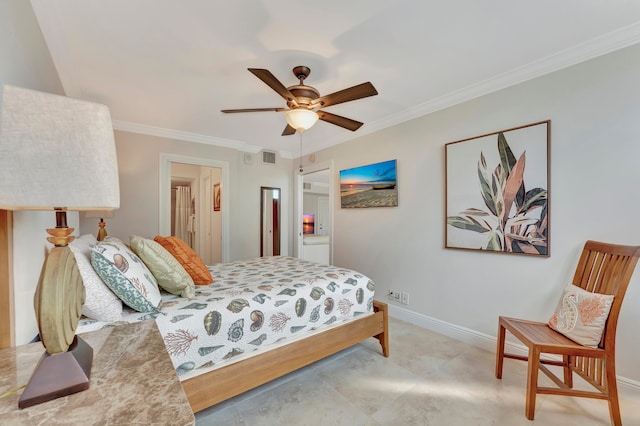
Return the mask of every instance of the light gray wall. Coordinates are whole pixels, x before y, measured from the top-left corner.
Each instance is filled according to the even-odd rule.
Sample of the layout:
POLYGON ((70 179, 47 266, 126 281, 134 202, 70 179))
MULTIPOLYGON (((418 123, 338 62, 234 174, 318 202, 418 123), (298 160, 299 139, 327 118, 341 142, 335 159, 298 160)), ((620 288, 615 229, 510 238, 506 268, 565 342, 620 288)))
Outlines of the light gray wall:
MULTIPOLYGON (((233 149, 181 141, 127 132, 115 131, 120 181, 121 207, 108 222, 108 234, 128 242, 129 236, 133 234, 152 239, 159 231, 159 153, 176 154, 183 156, 204 158, 227 162, 230 170, 230 185, 229 192, 231 213, 229 219, 230 243, 230 260, 258 257, 260 253, 260 186, 268 186, 282 188, 282 254, 286 255, 291 253, 292 238, 291 234, 292 160, 277 157, 277 165, 263 165, 256 154, 251 164, 244 164, 244 154, 233 149)), ((95 233, 95 220, 81 218, 81 233, 95 233)))
MULTIPOLYGON (((435 319, 495 337, 498 315, 516 316, 545 321, 549 319, 562 290, 571 280, 582 246, 587 239, 624 244, 640 244, 637 215, 640 208, 640 44, 608 55, 316 153, 317 161, 335 161, 335 183, 341 169, 397 158, 399 206, 394 208, 340 209, 339 201, 335 207, 334 263, 361 271, 375 280, 377 297, 384 300, 389 288, 410 292, 410 306, 399 305, 393 312, 404 314, 411 310, 414 318, 435 319), (551 118, 551 258, 470 252, 444 248, 444 145, 450 142, 551 118)), ((617 344, 618 373, 640 385, 640 375, 638 326, 640 322, 640 271, 635 272, 620 315, 617 344)))
MULTIPOLYGON (((11 85, 63 95, 64 92, 31 6, 30 2, 23 0, 1 0, 0 5, 0 86, 11 85)), ((33 306, 33 297, 46 251, 46 228, 55 226, 55 216, 53 212, 14 212, 13 247, 13 268, 16 344, 29 342, 38 333, 33 306)), ((77 213, 69 213, 69 226, 77 226, 77 213)))

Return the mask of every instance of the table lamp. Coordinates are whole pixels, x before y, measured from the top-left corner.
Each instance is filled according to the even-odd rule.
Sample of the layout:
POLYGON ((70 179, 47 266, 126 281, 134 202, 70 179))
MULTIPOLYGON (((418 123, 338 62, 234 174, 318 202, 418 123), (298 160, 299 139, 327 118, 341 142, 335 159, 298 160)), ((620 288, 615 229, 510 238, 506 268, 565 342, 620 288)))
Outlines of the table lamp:
POLYGON ((103 241, 108 235, 105 226, 107 225, 103 218, 110 218, 114 217, 114 211, 88 211, 84 213, 86 218, 99 218, 100 220, 98 223, 99 227, 97 237, 97 241, 103 241))
POLYGON ((109 109, 102 105, 51 94, 5 85, 0 96, 0 210, 53 210, 56 214, 56 228, 46 229, 50 236, 46 239, 55 246, 46 257, 34 297, 34 303, 40 338, 46 349, 19 400, 19 408, 24 408, 70 394, 88 389, 94 350, 82 339, 74 335, 84 301, 84 288, 75 263, 75 259, 67 245, 75 238, 71 235, 73 228, 67 228, 66 210, 112 210, 119 207, 119 184, 115 143, 109 109))

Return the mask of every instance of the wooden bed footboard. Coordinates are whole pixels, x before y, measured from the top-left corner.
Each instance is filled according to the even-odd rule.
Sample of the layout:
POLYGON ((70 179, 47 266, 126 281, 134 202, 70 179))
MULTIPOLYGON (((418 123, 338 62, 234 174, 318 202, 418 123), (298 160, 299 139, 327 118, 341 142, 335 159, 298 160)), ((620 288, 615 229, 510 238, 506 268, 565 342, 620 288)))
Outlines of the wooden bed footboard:
POLYGON ((219 403, 340 351, 371 337, 379 339, 384 357, 389 357, 388 308, 387 303, 373 301, 374 314, 350 322, 252 357, 214 370, 181 382, 194 413, 219 403))

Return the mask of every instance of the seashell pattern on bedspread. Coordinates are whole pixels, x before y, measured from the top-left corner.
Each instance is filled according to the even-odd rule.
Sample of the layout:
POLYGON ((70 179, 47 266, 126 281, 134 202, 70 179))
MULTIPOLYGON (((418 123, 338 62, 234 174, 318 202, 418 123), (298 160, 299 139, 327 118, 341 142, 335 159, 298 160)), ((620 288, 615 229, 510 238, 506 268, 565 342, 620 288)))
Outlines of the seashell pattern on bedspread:
POLYGON ((334 325, 373 312, 374 283, 367 277, 355 271, 290 257, 278 256, 224 263, 209 267, 215 284, 197 287, 195 299, 187 299, 163 292, 161 307, 157 313, 143 314, 131 311, 125 312, 119 321, 108 323, 82 318, 76 333, 92 331, 103 327, 146 320, 155 319, 175 368, 181 380, 198 375, 228 362, 240 359, 262 349, 303 337, 305 333, 334 325))

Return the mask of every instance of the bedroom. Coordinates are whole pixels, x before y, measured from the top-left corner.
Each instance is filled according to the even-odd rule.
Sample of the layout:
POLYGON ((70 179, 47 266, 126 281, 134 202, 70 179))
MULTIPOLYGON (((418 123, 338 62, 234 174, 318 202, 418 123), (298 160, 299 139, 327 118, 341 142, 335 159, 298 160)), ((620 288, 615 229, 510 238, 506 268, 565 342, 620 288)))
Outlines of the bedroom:
MULTIPOLYGON (((549 317, 560 291, 569 279, 580 249, 586 239, 635 244, 640 236, 633 225, 640 203, 635 195, 640 176, 637 164, 640 157, 639 91, 640 53, 636 37, 627 39, 628 47, 498 91, 316 152, 315 164, 332 162, 334 173, 346 168, 391 159, 398 159, 399 206, 393 209, 334 210, 333 262, 366 272, 378 285, 379 296, 392 288, 410 293, 410 306, 390 303, 391 315, 489 349, 494 350, 497 316, 505 313, 541 319, 549 317), (443 249, 443 145, 448 142, 546 119, 552 119, 551 157, 552 219, 551 257, 547 259, 472 253, 443 249), (490 277, 478 283, 477 276, 490 277)), ((230 223, 229 260, 258 256, 258 221, 251 215, 259 209, 258 186, 281 187, 285 203, 291 204, 294 192, 291 172, 296 160, 278 157, 278 166, 246 165, 241 161, 241 153, 234 149, 116 130, 122 190, 120 211, 107 225, 114 235, 126 237, 133 232, 151 236, 158 230, 158 156, 160 152, 190 156, 214 158, 230 164, 232 178, 230 192, 233 209, 247 214, 230 223), (145 203, 139 203, 139 194, 146 194, 145 203)), ((3 43, 0 78, 3 82, 56 93, 65 93, 39 29, 35 14, 27 2, 3 2, 1 33, 3 43)), ((40 230, 49 225, 49 215, 42 213, 18 213, 14 231, 16 341, 25 342, 33 337, 32 294, 39 271, 31 266, 42 262, 34 256, 24 261, 20 253, 42 252, 40 230)), ((620 318, 618 333, 618 369, 622 392, 640 394, 640 367, 635 358, 640 349, 636 328, 640 321, 640 278, 634 275, 620 318)), ((75 219, 82 232, 94 232, 95 222, 75 219)), ((284 229, 292 229, 293 209, 284 209, 284 229)), ((293 254, 293 235, 285 237, 287 254, 293 254)))

